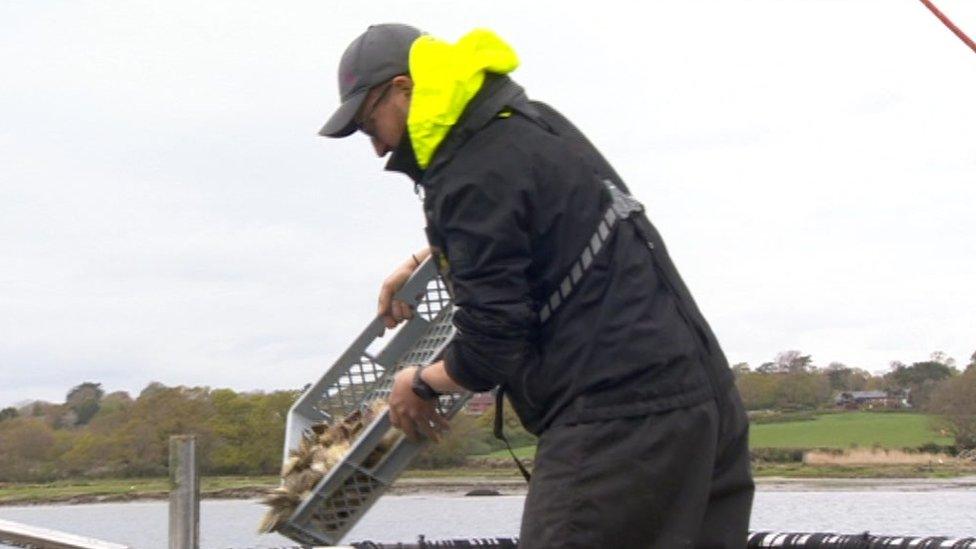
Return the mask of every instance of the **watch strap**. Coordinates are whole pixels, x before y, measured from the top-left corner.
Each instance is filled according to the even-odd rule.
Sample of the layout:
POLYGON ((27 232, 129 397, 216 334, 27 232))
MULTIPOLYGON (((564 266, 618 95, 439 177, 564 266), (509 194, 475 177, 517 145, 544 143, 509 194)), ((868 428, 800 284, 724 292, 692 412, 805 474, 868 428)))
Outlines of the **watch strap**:
POLYGON ((433 400, 439 397, 440 393, 433 389, 421 376, 421 372, 426 367, 423 366, 416 368, 412 381, 411 387, 414 393, 423 400, 433 400))

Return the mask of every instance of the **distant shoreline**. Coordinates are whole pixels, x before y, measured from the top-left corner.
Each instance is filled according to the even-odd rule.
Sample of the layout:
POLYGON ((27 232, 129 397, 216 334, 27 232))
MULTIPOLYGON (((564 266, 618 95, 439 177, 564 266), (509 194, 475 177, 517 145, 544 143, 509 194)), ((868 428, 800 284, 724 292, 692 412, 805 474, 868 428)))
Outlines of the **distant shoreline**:
MULTIPOLYGON (((906 491, 969 490, 976 489, 976 476, 962 476, 951 478, 811 478, 757 477, 756 482, 758 491, 780 492, 785 491, 814 492, 823 491, 906 491)), ((525 495, 527 488, 525 481, 519 477, 474 476, 423 478, 402 478, 388 491, 388 495, 402 496, 409 495, 462 497, 473 490, 492 491, 500 495, 525 495)), ((168 499, 168 492, 157 490, 129 493, 101 494, 97 493, 65 495, 41 495, 20 499, 0 499, 0 507, 47 505, 66 505, 164 500, 168 499)), ((260 499, 268 488, 268 484, 204 491, 201 496, 203 500, 235 499, 260 499)))

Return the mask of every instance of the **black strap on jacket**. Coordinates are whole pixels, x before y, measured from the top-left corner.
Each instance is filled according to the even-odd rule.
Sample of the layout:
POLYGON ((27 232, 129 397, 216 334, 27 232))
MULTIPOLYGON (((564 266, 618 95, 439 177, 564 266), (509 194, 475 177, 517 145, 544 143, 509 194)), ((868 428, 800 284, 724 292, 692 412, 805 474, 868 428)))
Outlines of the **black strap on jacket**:
POLYGON ((516 456, 509 442, 503 432, 504 425, 503 416, 504 390, 502 386, 497 386, 496 391, 495 413, 494 420, 494 436, 498 439, 504 442, 507 448, 520 471, 526 482, 530 482, 532 476, 525 466, 516 456))

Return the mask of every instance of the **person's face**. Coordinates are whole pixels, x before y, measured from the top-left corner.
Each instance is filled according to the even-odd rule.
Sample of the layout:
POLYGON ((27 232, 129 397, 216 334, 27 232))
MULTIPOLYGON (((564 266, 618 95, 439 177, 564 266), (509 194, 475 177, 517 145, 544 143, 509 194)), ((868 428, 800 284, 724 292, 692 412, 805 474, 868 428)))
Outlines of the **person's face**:
POLYGON ((375 87, 368 93, 355 119, 358 129, 369 137, 376 153, 381 158, 397 147, 405 131, 407 115, 409 110, 410 94, 412 87, 412 82, 409 77, 401 75, 375 87))

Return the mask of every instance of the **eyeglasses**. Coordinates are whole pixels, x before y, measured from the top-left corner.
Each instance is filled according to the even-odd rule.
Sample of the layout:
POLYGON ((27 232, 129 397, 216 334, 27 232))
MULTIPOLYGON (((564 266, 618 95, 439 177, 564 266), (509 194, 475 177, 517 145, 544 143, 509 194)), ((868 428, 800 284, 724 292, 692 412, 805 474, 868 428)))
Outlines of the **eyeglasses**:
POLYGON ((377 98, 370 107, 359 119, 355 121, 356 128, 368 136, 374 137, 375 129, 372 123, 372 118, 375 111, 384 100, 390 90, 393 86, 393 81, 387 83, 377 98))

